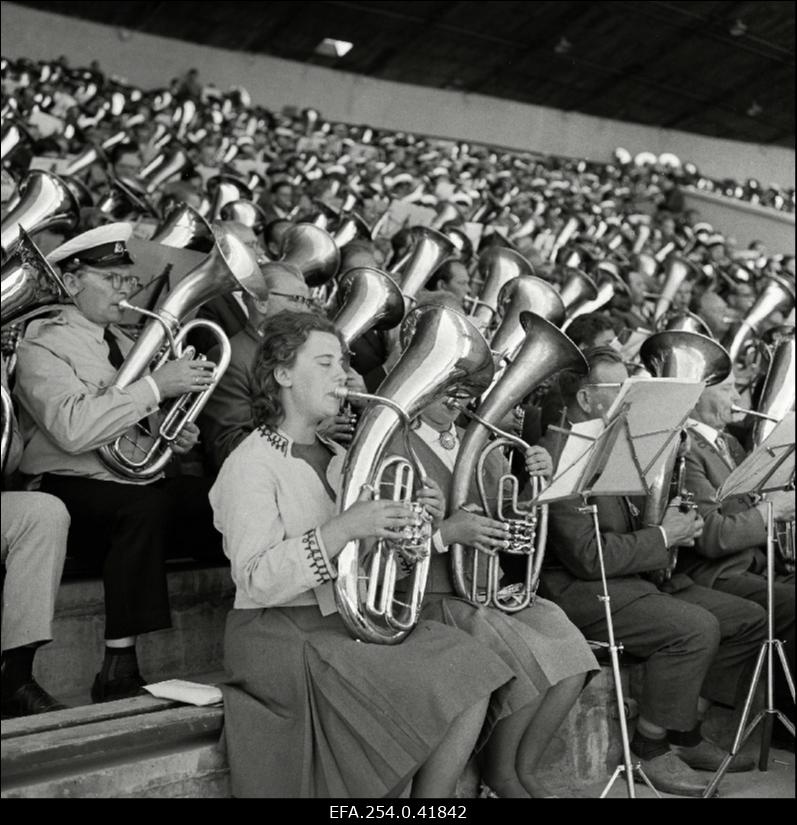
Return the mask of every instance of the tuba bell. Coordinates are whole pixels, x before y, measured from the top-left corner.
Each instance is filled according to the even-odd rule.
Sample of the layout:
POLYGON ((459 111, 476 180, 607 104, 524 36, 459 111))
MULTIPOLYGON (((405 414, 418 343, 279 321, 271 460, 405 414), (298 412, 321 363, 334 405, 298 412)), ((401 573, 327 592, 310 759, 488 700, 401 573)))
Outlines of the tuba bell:
POLYGON ((59 303, 70 298, 60 276, 22 228, 16 253, 4 263, 0 275, 0 326, 15 324, 29 320, 33 317, 56 308, 59 303))
POLYGON ((399 287, 389 275, 377 269, 369 267, 357 267, 347 271, 340 280, 338 291, 340 306, 332 321, 349 347, 362 335, 371 329, 380 330, 392 329, 400 324, 404 316, 405 305, 403 296, 399 287))
POLYGON ((187 393, 175 400, 166 414, 154 439, 148 434, 126 432, 113 442, 98 449, 98 457, 107 468, 121 477, 132 481, 145 482, 158 475, 173 456, 171 445, 186 425, 196 419, 227 367, 230 357, 229 341, 221 328, 213 322, 197 318, 183 324, 184 319, 208 300, 235 289, 242 289, 261 298, 267 297, 263 279, 252 252, 229 230, 215 229, 216 242, 210 254, 183 278, 155 313, 120 300, 120 308, 144 314, 150 319, 113 380, 113 387, 124 388, 140 378, 148 369, 166 342, 166 353, 154 364, 154 370, 169 358, 194 357, 193 347, 183 347, 183 341, 193 328, 204 326, 219 340, 221 353, 211 386, 199 393, 187 393))
POLYGON ((80 217, 79 207, 73 194, 64 181, 57 176, 48 172, 37 170, 28 173, 20 186, 20 197, 14 208, 4 217, 0 230, 0 243, 4 259, 13 252, 19 242, 21 228, 31 235, 46 229, 59 228, 69 232, 77 227, 80 217))
POLYGON ((157 227, 149 241, 174 248, 196 251, 207 254, 211 252, 216 242, 211 226, 199 213, 196 209, 185 203, 181 203, 168 212, 165 218, 157 227))
MULTIPOLYGON (((517 437, 501 431, 498 426, 506 414, 542 383, 563 369, 587 371, 587 362, 575 344, 550 322, 533 313, 524 313, 525 340, 501 377, 485 395, 475 413, 465 413, 473 418, 463 438, 452 476, 449 513, 468 503, 471 486, 475 483, 485 515, 509 524, 509 553, 527 556, 525 580, 520 589, 513 585, 503 590, 500 585, 500 563, 497 554, 488 558, 486 590, 480 591, 479 574, 479 551, 456 544, 449 549, 453 587, 458 595, 476 605, 490 605, 507 612, 515 612, 529 606, 533 601, 543 560, 547 531, 547 506, 522 510, 518 502, 519 482, 511 473, 502 475, 493 499, 486 489, 484 469, 490 454, 507 447, 528 450, 528 445, 517 437), (470 565, 466 561, 466 553, 471 553, 470 565), (498 436, 489 445, 491 435, 498 436)), ((532 497, 539 495, 541 486, 535 478, 532 488, 532 497)))
MULTIPOLYGON (((378 397, 341 391, 341 397, 376 401, 364 410, 345 459, 337 512, 342 513, 359 499, 363 490, 373 490, 375 496, 381 496, 385 472, 395 470, 394 490, 391 497, 409 499, 416 479, 424 480, 423 469, 417 461, 385 457, 389 443, 403 425, 406 437, 410 420, 437 397, 453 393, 467 397, 478 395, 489 383, 493 369, 489 345, 465 316, 448 307, 425 306, 415 309, 406 319, 401 333, 407 343, 402 355, 377 390, 378 397)), ((429 567, 431 532, 420 513, 417 528, 410 540, 415 557, 408 600, 404 603, 393 596, 399 549, 383 541, 379 541, 368 563, 370 574, 366 582, 360 572, 366 558, 366 550, 360 541, 348 542, 336 558, 338 574, 335 584, 335 598, 342 619, 353 636, 362 641, 383 644, 401 643, 418 622, 429 567)))
POLYGON ((574 317, 580 308, 589 302, 593 301, 598 297, 599 291, 598 286, 592 278, 581 270, 573 268, 565 268, 566 277, 561 289, 560 296, 564 304, 568 317, 574 317))
POLYGON ((664 279, 661 292, 655 306, 653 318, 655 322, 668 311, 676 294, 682 283, 690 277, 699 274, 696 265, 691 261, 675 253, 671 253, 664 262, 665 268, 664 279))
POLYGON ((565 308, 560 296, 551 284, 535 276, 522 276, 508 281, 502 288, 498 297, 498 312, 502 319, 490 342, 497 364, 501 364, 506 360, 512 360, 525 339, 526 333, 521 323, 521 315, 525 312, 531 312, 541 317, 558 327, 562 324, 565 318, 565 308))
POLYGON ((412 303, 416 302, 418 293, 422 290, 437 268, 446 261, 456 256, 454 244, 443 234, 427 227, 415 226, 410 229, 411 247, 392 267, 390 274, 399 285, 406 299, 412 303))
POLYGON ((784 336, 775 347, 765 379, 759 402, 756 406, 756 412, 760 417, 753 426, 752 438, 754 446, 759 446, 769 435, 780 420, 795 407, 795 337, 793 327, 791 334, 784 336))
POLYGON ((208 180, 208 190, 212 197, 210 216, 212 220, 219 219, 222 208, 227 204, 239 200, 252 201, 252 193, 245 181, 235 176, 227 174, 220 174, 208 180))
POLYGON ((252 201, 246 200, 235 200, 224 204, 219 213, 219 218, 224 221, 234 221, 250 228, 256 235, 261 236, 265 227, 267 222, 267 218, 262 208, 252 201))
POLYGON ((795 298, 794 282, 783 276, 774 274, 769 277, 766 285, 742 321, 741 326, 733 335, 728 348, 732 361, 736 361, 741 354, 747 342, 759 332, 759 326, 768 316, 782 305, 788 304, 790 308, 794 308, 795 298))
POLYGON ((324 230, 311 224, 302 223, 290 226, 281 238, 281 254, 278 262, 297 266, 309 287, 323 286, 335 276, 340 264, 340 252, 331 235, 324 230))

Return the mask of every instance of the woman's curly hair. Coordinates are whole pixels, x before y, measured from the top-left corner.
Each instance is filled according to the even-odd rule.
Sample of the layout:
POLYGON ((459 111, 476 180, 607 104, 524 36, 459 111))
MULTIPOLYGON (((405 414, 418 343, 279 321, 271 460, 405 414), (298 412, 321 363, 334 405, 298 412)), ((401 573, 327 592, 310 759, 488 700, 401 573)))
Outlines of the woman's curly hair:
POLYGON ((307 340, 311 332, 318 331, 335 335, 341 342, 342 349, 346 352, 346 345, 331 321, 314 313, 282 312, 268 318, 253 373, 253 417, 256 428, 278 426, 283 417, 284 411, 280 398, 280 387, 275 378, 275 369, 281 366, 290 367, 294 365, 298 350, 307 340))

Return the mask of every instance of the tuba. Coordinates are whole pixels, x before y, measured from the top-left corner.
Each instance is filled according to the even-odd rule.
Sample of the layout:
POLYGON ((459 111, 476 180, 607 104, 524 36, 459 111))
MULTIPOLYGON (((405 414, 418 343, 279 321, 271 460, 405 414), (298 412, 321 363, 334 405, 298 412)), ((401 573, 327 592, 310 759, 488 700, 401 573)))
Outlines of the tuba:
POLYGON ((404 299, 399 287, 389 275, 377 269, 369 267, 357 267, 347 271, 340 280, 339 289, 340 308, 332 320, 349 348, 361 335, 372 329, 381 330, 392 329, 402 322, 404 315, 404 299))
POLYGON ((45 229, 56 228, 64 229, 68 232, 74 230, 78 225, 80 214, 78 203, 68 186, 57 176, 48 172, 36 170, 29 172, 20 186, 20 197, 14 208, 3 219, 0 231, 0 243, 4 259, 14 251, 20 240, 20 230, 24 230, 32 235, 45 229))
MULTIPOLYGON (((476 396, 488 385, 492 375, 492 360, 487 342, 465 316, 447 307, 425 306, 412 311, 406 320, 402 332, 409 340, 400 358, 378 389, 379 396, 360 395, 364 400, 376 401, 363 412, 344 464, 337 512, 343 512, 359 499, 363 489, 370 489, 379 497, 385 471, 395 469, 394 498, 407 498, 417 477, 424 479, 423 470, 416 461, 395 458, 384 460, 390 440, 403 425, 406 438, 410 420, 432 401, 445 394, 476 396)), ((335 597, 342 619, 353 636, 362 641, 383 644, 400 643, 417 624, 428 573, 431 532, 419 514, 418 528, 409 540, 416 557, 407 602, 398 601, 394 595, 398 548, 380 540, 367 564, 371 574, 366 577, 360 572, 366 561, 365 549, 358 540, 349 542, 336 558, 338 574, 335 584, 335 597)), ((357 398, 359 394, 341 390, 341 397, 357 398)))
MULTIPOLYGON (((485 465, 491 453, 506 447, 527 450, 529 446, 521 439, 498 429, 499 422, 535 388, 563 369, 574 369, 587 373, 587 362, 575 344, 552 323, 533 313, 525 313, 524 317, 525 339, 512 362, 482 400, 476 413, 465 413, 473 419, 464 436, 452 476, 449 513, 468 503, 471 485, 475 481, 485 515, 508 524, 510 547, 504 552, 527 557, 525 580, 520 588, 514 585, 504 589, 500 587, 500 563, 497 555, 488 558, 486 590, 479 592, 479 551, 459 545, 450 547, 451 574, 455 592, 473 604, 494 606, 506 612, 515 612, 529 606, 533 601, 543 560, 547 529, 547 507, 522 509, 518 502, 519 480, 510 474, 500 476, 497 490, 487 492, 484 474, 485 465), (466 553, 472 553, 469 566, 466 561, 466 553), (498 436, 489 444, 490 434, 498 436)), ((532 496, 536 497, 542 489, 539 479, 532 479, 532 496)))
POLYGON ((579 316, 590 313, 595 312, 608 304, 614 297, 616 293, 615 287, 615 283, 610 277, 605 277, 596 285, 597 291, 594 298, 582 301, 575 302, 572 309, 568 314, 567 320, 562 325, 562 330, 565 331, 572 321, 579 316))
POLYGON ((759 332, 758 326, 782 304, 789 303, 790 308, 794 308, 795 296, 794 282, 780 275, 773 275, 769 277, 768 282, 743 320, 740 327, 733 336, 728 347, 731 358, 734 363, 742 352, 746 343, 759 332))
POLYGON ((252 192, 245 181, 235 176, 227 174, 220 174, 208 180, 208 190, 212 197, 212 202, 210 216, 214 220, 219 218, 222 208, 227 204, 236 201, 252 201, 252 192))
POLYGON ((225 203, 219 212, 219 218, 224 221, 234 221, 250 228, 256 235, 261 236, 268 221, 263 209, 255 203, 249 200, 236 200, 225 203))
POLYGON ((12 442, 15 416, 11 396, 4 386, 0 386, 0 473, 5 473, 5 465, 12 442))
POLYGON ((501 290, 507 283, 520 276, 526 277, 534 276, 534 269, 530 262, 519 253, 504 246, 490 246, 479 256, 478 269, 483 282, 478 298, 472 300, 470 315, 479 329, 483 331, 489 328, 496 314, 501 290))
MULTIPOLYGON (((680 330, 667 330, 652 335, 643 343, 639 355, 645 367, 654 377, 677 378, 704 383, 709 386, 719 383, 730 375, 732 364, 727 352, 713 339, 695 332, 680 330)), ((648 492, 642 517, 644 523, 652 526, 661 524, 672 496, 671 489, 678 464, 675 494, 683 497, 682 508, 692 509, 691 496, 683 488, 683 481, 686 453, 685 433, 682 432, 680 440, 676 439, 668 447, 658 463, 655 476, 647 480, 648 492)), ((651 572, 650 579, 659 586, 670 578, 677 563, 677 548, 673 548, 669 568, 651 572)))
POLYGON ((363 218, 356 213, 352 212, 340 214, 340 219, 333 235, 333 240, 340 250, 347 244, 356 239, 371 241, 371 230, 363 218))
POLYGON ((212 385, 199 393, 187 393, 175 400, 163 419, 156 437, 125 433, 113 442, 99 448, 98 455, 103 464, 122 478, 144 483, 160 473, 172 457, 171 445, 185 426, 196 419, 227 367, 230 357, 229 341, 220 326, 210 321, 195 319, 183 325, 182 320, 208 300, 235 289, 242 289, 262 298, 266 297, 263 279, 252 252, 231 232, 218 229, 214 231, 216 242, 210 254, 183 278, 156 312, 150 312, 120 300, 120 308, 143 314, 151 319, 143 330, 114 379, 112 387, 124 388, 140 378, 148 369, 164 345, 168 344, 165 354, 154 364, 154 370, 169 358, 194 357, 193 347, 183 347, 183 341, 193 328, 204 325, 219 341, 221 353, 212 385))

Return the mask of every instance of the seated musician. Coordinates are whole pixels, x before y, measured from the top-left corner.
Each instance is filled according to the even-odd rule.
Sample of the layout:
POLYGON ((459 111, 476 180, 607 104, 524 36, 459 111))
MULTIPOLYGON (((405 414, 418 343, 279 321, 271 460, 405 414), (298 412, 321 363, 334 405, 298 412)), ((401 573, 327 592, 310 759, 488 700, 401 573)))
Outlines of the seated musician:
MULTIPOLYGON (((161 401, 204 389, 212 383, 212 361, 172 360, 122 389, 110 386, 133 343, 117 326, 123 316, 118 302, 128 297, 138 281, 131 273, 132 259, 126 246, 132 230, 131 224, 110 224, 79 235, 53 252, 49 260, 58 264, 71 301, 51 317, 32 321, 19 347, 15 393, 20 405, 20 422, 26 444, 20 470, 40 482, 40 490, 60 498, 70 513, 69 553, 90 566, 101 567, 105 590, 105 659, 90 692, 95 702, 134 696, 143 684, 136 657, 136 636, 171 626, 164 562, 169 552, 200 557, 220 558, 219 536, 213 529, 205 479, 193 477, 154 478, 147 483, 131 482, 108 469, 95 452, 158 411, 161 401)), ((174 441, 174 453, 186 453, 196 442, 199 428, 189 424, 174 441)))
MULTIPOLYGON (((734 437, 725 431, 733 415, 732 406, 740 401, 734 383, 734 376, 730 375, 725 381, 704 390, 689 423, 691 446, 686 462, 686 486, 693 493, 704 523, 703 533, 695 545, 679 556, 679 567, 700 585, 767 606, 767 591, 765 547, 767 538, 767 504, 745 495, 717 505, 716 495, 719 488, 744 456, 744 451, 734 437)), ((795 606, 794 573, 781 572, 774 583, 774 637, 785 642, 785 650, 793 674, 795 665, 795 606)), ((769 493, 765 497, 772 500, 775 522, 793 521, 795 516, 794 492, 778 491, 769 493)), ((793 718, 794 704, 781 668, 776 668, 776 705, 793 718)), ((778 737, 781 731, 779 724, 774 730, 778 737)))
MULTIPOLYGON (((604 558, 616 638, 628 653, 647 660, 640 701, 640 713, 631 747, 654 786, 663 792, 700 797, 709 778, 697 771, 716 771, 725 755, 718 746, 701 736, 701 719, 712 701, 741 708, 759 646, 765 635, 766 617, 763 609, 742 598, 697 585, 684 575, 677 575, 661 590, 645 576, 670 565, 670 548, 688 543, 700 536, 704 523, 696 512, 683 513, 672 505, 660 526, 645 526, 639 519, 645 500, 618 496, 602 496, 591 499, 598 507, 604 558)), ((605 642, 608 638, 603 604, 596 598, 603 593, 591 514, 580 510, 580 502, 567 500, 550 505, 548 545, 540 592, 558 603, 587 638, 605 642)), ((564 372, 558 381, 566 406, 565 427, 599 417, 607 411, 628 374, 619 354, 607 348, 585 352, 590 368, 587 377, 564 372)), ((542 442, 556 459, 560 454, 565 435, 550 427, 542 442)), ((738 754, 730 770, 752 770, 754 761, 738 754)))
MULTIPOLYGON (((479 744, 483 780, 499 797, 522 798, 551 796, 550 791, 536 774, 542 757, 554 734, 578 698, 587 673, 598 668, 597 662, 583 636, 554 603, 537 597, 531 607, 508 614, 494 607, 480 609, 457 595, 452 585, 448 549, 454 543, 477 547, 490 556, 504 547, 507 535, 505 523, 485 516, 478 505, 469 505, 450 514, 438 527, 422 616, 460 628, 501 656, 516 675, 513 681, 494 694, 479 744)), ((416 420, 409 440, 422 466, 447 495, 463 432, 454 423, 460 412, 444 398, 432 402, 416 420)), ((532 447, 526 457, 526 470, 533 476, 551 476, 551 459, 542 447, 532 447)), ((496 452, 489 459, 486 487, 492 497, 497 490, 497 480, 505 470, 496 452)), ((395 438, 388 453, 408 456, 402 438, 395 438)), ((486 571, 487 555, 480 555, 480 571, 486 571)), ((478 501, 474 479, 472 501, 478 501)))
MULTIPOLYGON (((300 271, 290 264, 272 263, 261 269, 269 293, 267 299, 259 299, 244 293, 242 299, 247 317, 247 325, 230 339, 231 359, 228 368, 204 408, 198 420, 211 470, 216 474, 231 451, 255 429, 253 407, 255 391, 254 372, 263 333, 275 315, 288 311, 315 312, 316 307, 300 271)), ((320 431, 322 435, 344 444, 350 442, 353 429, 352 419, 347 415, 339 414, 323 422, 320 431)), ((364 388, 362 379, 349 367, 347 385, 352 389, 364 388)), ((217 346, 207 353, 211 361, 218 358, 219 350, 217 346)))
MULTIPOLYGON (((66 707, 43 689, 33 677, 34 658, 38 649, 52 640, 52 619, 66 551, 69 516, 63 504, 54 497, 43 493, 5 490, 6 481, 18 467, 23 451, 22 437, 16 422, 12 420, 12 427, 3 469, 2 516, 0 523, 0 538, 5 576, 3 584, 2 621, 2 718, 8 718, 58 710, 66 707)), ((6 388, 6 369, 3 361, 2 382, 6 388)))
MULTIPOLYGON (((337 516, 334 502, 345 450, 317 435, 318 423, 338 410, 339 401, 334 392, 347 381, 343 345, 331 323, 313 314, 287 313, 274 317, 266 329, 254 375, 259 391, 255 415, 256 429, 228 456, 210 493, 216 524, 222 533, 236 587, 235 606, 228 617, 225 641, 225 732, 234 797, 396 796, 411 782, 415 797, 450 797, 481 728, 491 693, 512 678, 512 673, 497 656, 459 630, 425 619, 398 645, 356 642, 337 610, 332 583, 337 575, 335 558, 348 542, 368 538, 397 538, 413 520, 413 511, 403 502, 361 500, 337 516)), ((436 522, 443 515, 440 490, 429 486, 418 498, 436 522)))

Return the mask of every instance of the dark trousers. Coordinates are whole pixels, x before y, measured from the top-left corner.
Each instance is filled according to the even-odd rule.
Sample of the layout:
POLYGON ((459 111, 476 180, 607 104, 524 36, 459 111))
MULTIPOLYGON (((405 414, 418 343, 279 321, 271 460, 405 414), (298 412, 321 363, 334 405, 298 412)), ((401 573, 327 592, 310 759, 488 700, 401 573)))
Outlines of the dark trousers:
POLYGON ((57 496, 64 503, 71 517, 67 553, 103 573, 106 619, 105 638, 114 639, 132 636, 171 626, 168 594, 164 563, 167 558, 191 557, 207 561, 223 559, 220 534, 214 529, 208 495, 210 479, 187 476, 165 479, 144 486, 58 475, 44 475, 40 490, 57 496))
MULTIPOLYGON (((793 676, 795 672, 795 597, 794 574, 780 575, 773 585, 774 597, 774 637, 784 642, 784 651, 793 676)), ((752 601, 766 609, 767 601, 767 588, 765 576, 749 572, 718 580, 713 584, 716 590, 731 594, 752 601)), ((774 666, 775 678, 775 698, 776 706, 788 714, 790 718, 794 719, 794 704, 781 666, 777 662, 774 666)), ((767 677, 765 671, 762 680, 767 677)))
MULTIPOLYGON (((766 634, 766 616, 760 607, 747 600, 696 585, 692 585, 674 594, 649 593, 612 613, 616 641, 630 654, 646 660, 643 694, 640 700, 640 715, 652 723, 671 730, 691 730, 697 723, 697 700, 702 697, 729 705, 736 704, 746 685, 745 678, 751 673, 757 651, 766 634)), ((588 639, 608 641, 605 619, 579 628, 588 639)))

